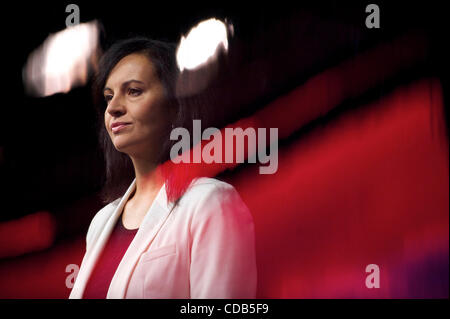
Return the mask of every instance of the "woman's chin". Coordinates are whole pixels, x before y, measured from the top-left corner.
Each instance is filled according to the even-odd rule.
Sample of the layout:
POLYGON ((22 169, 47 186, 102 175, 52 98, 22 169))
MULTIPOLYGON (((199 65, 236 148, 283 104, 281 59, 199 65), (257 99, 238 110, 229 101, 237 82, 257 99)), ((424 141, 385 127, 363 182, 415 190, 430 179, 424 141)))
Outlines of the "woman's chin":
POLYGON ((127 150, 129 147, 126 146, 130 146, 126 144, 128 143, 119 143, 115 142, 117 143, 113 143, 116 150, 123 153, 128 153, 127 150))
POLYGON ((141 153, 142 153, 141 146, 140 148, 138 144, 124 143, 117 143, 118 142, 114 143, 114 145, 117 151, 124 153, 130 156, 136 156, 141 153))

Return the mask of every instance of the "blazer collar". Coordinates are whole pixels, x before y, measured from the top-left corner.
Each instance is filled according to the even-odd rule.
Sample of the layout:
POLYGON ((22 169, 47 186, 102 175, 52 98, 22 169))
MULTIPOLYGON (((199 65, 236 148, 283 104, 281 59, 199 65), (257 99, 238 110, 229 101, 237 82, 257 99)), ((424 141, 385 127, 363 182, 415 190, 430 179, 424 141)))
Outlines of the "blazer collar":
MULTIPOLYGON (((125 298, 127 285, 133 270, 142 252, 144 252, 154 239, 159 230, 166 220, 171 210, 173 203, 168 202, 164 184, 163 184, 141 223, 140 227, 122 259, 111 281, 107 296, 107 298, 125 298)), ((77 279, 71 293, 71 298, 82 298, 86 285, 93 270, 122 212, 124 206, 136 186, 136 180, 134 179, 123 196, 118 203, 112 205, 113 212, 103 225, 99 225, 102 229, 96 239, 90 252, 86 252, 83 264, 79 271, 77 279)))
MULTIPOLYGON (((167 195, 165 189, 165 184, 163 184, 154 200, 148 210, 135 236, 123 257, 111 281, 107 296, 107 298, 124 298, 126 293, 127 286, 135 266, 141 255, 148 247, 152 242, 169 215, 173 204, 168 202, 167 195)), ((130 195, 134 190, 136 186, 135 178, 122 199, 119 205, 110 219, 110 223, 105 227, 105 231, 109 234, 114 227, 118 218, 121 214, 123 207, 130 195)))
POLYGON ((87 250, 70 295, 70 298, 82 298, 88 281, 97 261, 111 234, 126 202, 135 186, 135 178, 117 205, 117 200, 106 206, 105 209, 109 209, 113 210, 112 214, 108 217, 104 223, 102 220, 98 221, 102 224, 97 225, 102 229, 98 233, 94 233, 92 248, 88 252, 87 250))

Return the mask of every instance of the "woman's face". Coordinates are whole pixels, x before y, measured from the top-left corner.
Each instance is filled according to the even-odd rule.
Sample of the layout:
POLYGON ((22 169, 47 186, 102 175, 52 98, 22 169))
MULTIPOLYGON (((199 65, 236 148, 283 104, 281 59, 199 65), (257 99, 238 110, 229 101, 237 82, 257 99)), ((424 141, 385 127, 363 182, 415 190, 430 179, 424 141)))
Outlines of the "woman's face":
POLYGON ((163 131, 170 121, 170 112, 162 83, 160 81, 152 62, 143 54, 135 53, 122 58, 115 66, 110 73, 105 85, 104 94, 107 105, 105 112, 105 125, 113 144, 117 150, 132 156, 155 156, 160 145, 163 131))

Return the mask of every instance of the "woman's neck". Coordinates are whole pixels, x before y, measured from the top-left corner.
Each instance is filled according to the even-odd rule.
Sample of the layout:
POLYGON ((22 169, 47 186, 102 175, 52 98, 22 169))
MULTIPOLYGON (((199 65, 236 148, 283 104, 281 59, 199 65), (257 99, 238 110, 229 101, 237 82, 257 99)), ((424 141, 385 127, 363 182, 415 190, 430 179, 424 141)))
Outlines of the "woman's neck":
POLYGON ((134 165, 136 181, 136 187, 134 192, 132 196, 135 200, 139 201, 146 198, 153 197, 160 189, 164 182, 163 176, 161 170, 161 166, 153 163, 151 161, 132 158, 133 165, 134 165))

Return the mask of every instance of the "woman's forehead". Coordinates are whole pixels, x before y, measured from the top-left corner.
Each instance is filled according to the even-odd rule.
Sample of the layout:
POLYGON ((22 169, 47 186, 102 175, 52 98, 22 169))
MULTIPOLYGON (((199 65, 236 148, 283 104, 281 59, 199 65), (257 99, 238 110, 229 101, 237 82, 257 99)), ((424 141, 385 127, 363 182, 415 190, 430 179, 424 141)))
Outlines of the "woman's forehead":
POLYGON ((144 82, 145 83, 150 82, 154 79, 155 73, 154 67, 150 60, 146 56, 142 54, 131 54, 121 59, 114 67, 111 71, 106 81, 105 88, 111 88, 118 87, 124 82, 128 81, 132 79, 144 82))

